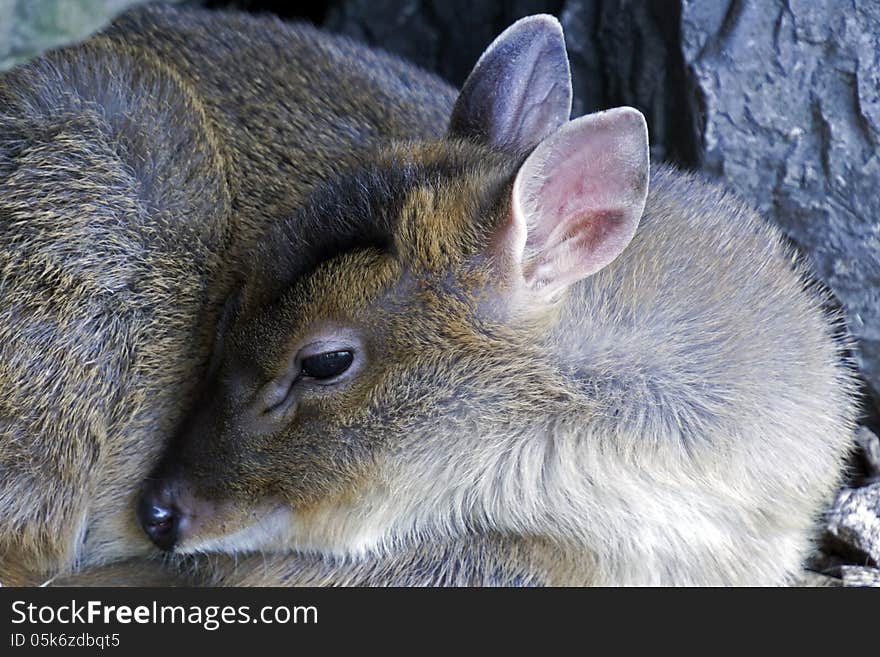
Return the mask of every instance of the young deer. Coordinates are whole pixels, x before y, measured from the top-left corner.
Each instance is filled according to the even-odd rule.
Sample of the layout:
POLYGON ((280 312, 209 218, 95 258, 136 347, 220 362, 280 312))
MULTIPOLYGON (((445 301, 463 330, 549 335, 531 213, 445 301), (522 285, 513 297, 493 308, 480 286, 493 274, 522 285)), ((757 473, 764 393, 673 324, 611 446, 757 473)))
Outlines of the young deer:
POLYGON ((383 141, 368 158, 330 178, 258 239, 252 268, 223 313, 204 392, 145 489, 139 510, 143 526, 157 546, 177 553, 275 551, 284 554, 217 574, 221 583, 459 584, 781 584, 792 580, 809 548, 814 521, 837 483, 851 439, 854 382, 842 355, 841 326, 822 310, 826 299, 775 231, 743 203, 691 176, 649 164, 647 125, 638 110, 618 108, 569 121, 571 89, 562 31, 555 19, 541 16, 520 20, 497 39, 480 59, 454 105, 444 137, 383 141))

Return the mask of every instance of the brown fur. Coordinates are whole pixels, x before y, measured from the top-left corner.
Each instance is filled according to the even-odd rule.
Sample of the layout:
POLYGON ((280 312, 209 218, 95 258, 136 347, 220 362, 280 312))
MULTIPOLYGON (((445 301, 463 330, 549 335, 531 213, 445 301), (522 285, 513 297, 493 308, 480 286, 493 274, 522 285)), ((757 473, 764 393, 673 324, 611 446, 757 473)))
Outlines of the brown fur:
POLYGON ((10 581, 15 573, 30 572, 29 581, 43 581, 60 573, 149 551, 149 545, 133 518, 134 495, 190 401, 210 351, 217 312, 242 268, 262 256, 247 249, 272 221, 289 213, 312 187, 363 157, 381 136, 434 135, 448 113, 454 96, 448 86, 394 59, 308 28, 243 15, 155 8, 131 12, 83 45, 53 52, 0 77, 0 400, 0 581, 10 581))

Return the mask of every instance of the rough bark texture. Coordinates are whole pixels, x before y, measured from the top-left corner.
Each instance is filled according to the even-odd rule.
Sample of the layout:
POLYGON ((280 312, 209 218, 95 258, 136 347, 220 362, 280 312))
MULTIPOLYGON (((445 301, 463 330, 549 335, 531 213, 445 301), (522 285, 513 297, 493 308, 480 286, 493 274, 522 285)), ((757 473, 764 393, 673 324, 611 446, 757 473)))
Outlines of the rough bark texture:
POLYGON ((860 427, 856 437, 856 441, 859 447, 859 453, 861 457, 861 464, 864 473, 864 477, 868 483, 872 483, 880 481, 880 439, 875 434, 865 427, 860 427))
POLYGON ((853 550, 864 555, 865 559, 876 565, 880 563, 880 483, 857 488, 845 488, 840 491, 828 515, 827 530, 830 535, 853 550))
POLYGON ((724 180, 773 220, 807 252, 820 278, 831 287, 846 309, 849 325, 861 344, 860 365, 865 376, 876 388, 880 387, 880 195, 876 194, 880 180, 880 34, 880 4, 870 0, 841 3, 806 0, 710 3, 687 0, 683 3, 681 48, 689 70, 692 91, 704 118, 700 137, 702 169, 724 180))

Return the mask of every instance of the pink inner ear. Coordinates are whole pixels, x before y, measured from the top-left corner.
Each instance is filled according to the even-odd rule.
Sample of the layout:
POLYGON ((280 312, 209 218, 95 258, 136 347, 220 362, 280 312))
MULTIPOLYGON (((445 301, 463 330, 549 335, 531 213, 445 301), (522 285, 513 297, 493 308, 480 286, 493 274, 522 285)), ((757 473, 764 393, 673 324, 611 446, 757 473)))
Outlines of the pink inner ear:
POLYGON ((524 163, 514 184, 511 220, 519 234, 525 233, 522 255, 523 272, 530 286, 552 292, 594 273, 614 260, 631 240, 643 211, 647 193, 649 161, 646 124, 641 114, 630 108, 619 108, 572 121, 542 143, 524 163))

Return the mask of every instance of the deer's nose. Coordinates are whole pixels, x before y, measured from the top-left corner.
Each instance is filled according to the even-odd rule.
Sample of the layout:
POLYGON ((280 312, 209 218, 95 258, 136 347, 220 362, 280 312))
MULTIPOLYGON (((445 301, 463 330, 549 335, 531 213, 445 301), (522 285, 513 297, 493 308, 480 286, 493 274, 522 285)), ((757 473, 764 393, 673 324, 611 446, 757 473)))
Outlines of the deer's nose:
POLYGON ((137 512, 138 518, 143 529, 155 545, 164 551, 171 551, 177 543, 180 525, 180 512, 174 503, 172 490, 170 486, 160 480, 148 483, 141 495, 138 503, 137 512))

